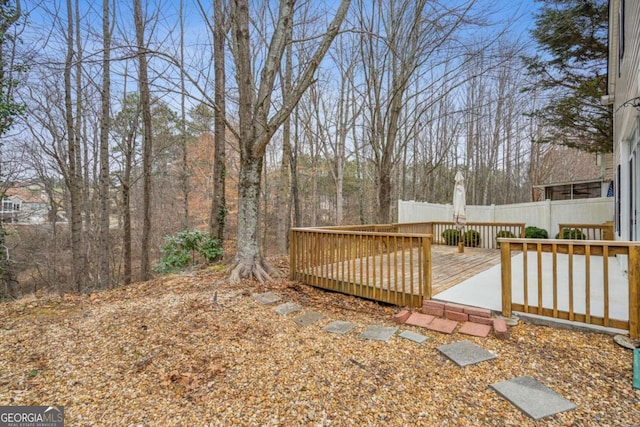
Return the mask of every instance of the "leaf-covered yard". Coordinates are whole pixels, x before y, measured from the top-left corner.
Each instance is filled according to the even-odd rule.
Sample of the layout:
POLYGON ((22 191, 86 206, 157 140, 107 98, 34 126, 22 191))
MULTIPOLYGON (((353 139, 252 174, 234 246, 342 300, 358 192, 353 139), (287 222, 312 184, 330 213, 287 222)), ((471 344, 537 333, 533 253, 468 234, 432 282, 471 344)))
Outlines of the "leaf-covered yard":
POLYGON ((284 280, 263 285, 251 281, 236 285, 217 284, 223 273, 202 271, 191 274, 176 275, 88 296, 34 297, 0 305, 0 405, 64 405, 68 426, 341 425, 457 425, 559 425, 563 426, 632 425, 640 423, 640 391, 632 389, 632 352, 615 344, 611 336, 523 324, 511 328, 509 340, 440 334, 414 328, 432 339, 420 344, 394 337, 387 343, 358 339, 358 334, 366 325, 390 325, 397 308, 326 292, 284 280), (490 389, 489 384, 529 374, 577 405, 577 409, 535 422, 490 389), (303 328, 250 298, 252 293, 268 291, 326 315, 318 324, 303 328), (460 368, 436 351, 438 345, 468 339, 499 355, 492 361, 460 368), (321 328, 334 320, 348 320, 360 324, 356 331, 344 336, 324 332, 321 328))

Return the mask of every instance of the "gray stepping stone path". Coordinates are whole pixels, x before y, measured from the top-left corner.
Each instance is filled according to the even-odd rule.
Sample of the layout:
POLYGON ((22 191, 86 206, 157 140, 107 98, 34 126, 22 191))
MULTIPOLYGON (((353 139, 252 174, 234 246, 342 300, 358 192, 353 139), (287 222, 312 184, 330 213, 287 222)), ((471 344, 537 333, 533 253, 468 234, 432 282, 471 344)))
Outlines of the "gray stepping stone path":
POLYGON ((285 316, 287 315, 301 310, 302 308, 303 307, 298 304, 290 302, 289 302, 278 305, 274 310, 279 314, 285 316))
POLYGON ((267 293, 257 294, 253 294, 252 297, 254 300, 264 305, 270 305, 275 303, 281 301, 281 297, 276 294, 272 292, 265 292, 267 293))
POLYGON ((344 321, 335 321, 323 328, 325 331, 342 335, 344 335, 354 329, 358 325, 355 323, 344 321))
POLYGON ((380 341, 388 341, 398 330, 398 328, 394 327, 370 326, 360 334, 360 338, 373 340, 380 341))
POLYGON ((447 357, 457 364, 462 367, 497 358, 496 355, 469 341, 462 341, 454 343, 443 345, 436 348, 447 357))
POLYGON ((400 337, 420 344, 429 339, 428 337, 418 333, 416 333, 412 331, 404 331, 398 335, 400 337))
POLYGON ((535 420, 539 420, 542 418, 562 412, 575 409, 576 405, 555 392, 533 378, 529 376, 523 376, 490 385, 493 389, 523 412, 535 420))
POLYGON ((321 313, 311 311, 303 314, 294 318, 293 321, 300 326, 303 327, 309 326, 313 324, 322 319, 325 316, 321 313))

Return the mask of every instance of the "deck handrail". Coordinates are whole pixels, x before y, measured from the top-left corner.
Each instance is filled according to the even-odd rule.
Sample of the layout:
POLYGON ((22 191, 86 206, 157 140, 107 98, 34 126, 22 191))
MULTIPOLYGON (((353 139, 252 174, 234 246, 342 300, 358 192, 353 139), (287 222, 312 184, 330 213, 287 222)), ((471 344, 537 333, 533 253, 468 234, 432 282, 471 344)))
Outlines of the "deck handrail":
POLYGON ((559 230, 558 237, 560 239, 564 239, 565 230, 567 230, 569 236, 579 235, 583 237, 582 240, 613 240, 613 223, 595 224, 563 223, 559 223, 558 226, 559 230), (580 234, 573 232, 570 230, 578 230, 580 234))
POLYGON ((314 286, 398 305, 416 307, 421 306, 423 299, 431 299, 431 236, 424 234, 351 230, 345 228, 322 227, 320 228, 292 228, 290 236, 290 280, 299 280, 314 286))
MULTIPOLYGON (((515 237, 525 237, 525 223, 501 222, 467 222, 462 229, 462 233, 466 233, 472 230, 478 232, 479 241, 467 240, 463 239, 464 246, 475 246, 488 249, 496 249, 498 246, 497 239, 499 232, 506 232, 510 233, 515 237)), ((432 244, 446 244, 457 245, 458 241, 448 240, 442 234, 448 229, 458 230, 456 224, 452 221, 432 221, 421 223, 397 223, 398 230, 405 230, 409 228, 425 227, 425 231, 433 236, 432 244)))
POLYGON ((640 337, 640 243, 605 240, 524 239, 523 239, 500 238, 501 250, 502 314, 508 317, 515 311, 602 326, 628 330, 633 339, 640 337), (609 313, 611 302, 609 275, 609 258, 616 255, 627 255, 628 320, 611 318, 609 313), (536 252, 536 272, 530 271, 528 257, 523 255, 523 278, 522 289, 523 299, 522 303, 513 301, 512 258, 513 252, 536 252), (565 282, 559 282, 557 256, 565 253, 568 257, 568 276, 565 281, 569 298, 567 310, 562 310, 558 305, 558 294, 561 285, 565 287, 565 282), (584 277, 584 312, 576 311, 577 298, 574 291, 583 283, 576 283, 574 275, 575 255, 584 256, 585 273, 584 277), (552 305, 547 307, 543 302, 543 253, 551 253, 552 259, 550 269, 552 276, 552 305), (592 289, 600 284, 601 279, 603 295, 603 316, 592 315, 592 289), (536 303, 529 305, 529 274, 536 274, 537 282, 534 288, 536 303), (596 272, 590 267, 595 264, 594 257, 602 257, 602 277, 593 281, 591 276, 596 272))
MULTIPOLYGON (((409 233, 428 234, 432 235, 432 244, 448 244, 457 245, 458 240, 448 242, 442 234, 448 229, 458 230, 456 224, 452 221, 430 221, 425 222, 361 225, 332 226, 314 227, 311 229, 348 231, 371 232, 409 233)), ((525 237, 525 223, 503 222, 467 222, 462 229, 463 234, 474 229, 478 234, 479 240, 473 241, 463 240, 464 246, 476 246, 481 248, 492 249, 498 248, 497 239, 498 235, 501 231, 513 234, 513 237, 525 237)))

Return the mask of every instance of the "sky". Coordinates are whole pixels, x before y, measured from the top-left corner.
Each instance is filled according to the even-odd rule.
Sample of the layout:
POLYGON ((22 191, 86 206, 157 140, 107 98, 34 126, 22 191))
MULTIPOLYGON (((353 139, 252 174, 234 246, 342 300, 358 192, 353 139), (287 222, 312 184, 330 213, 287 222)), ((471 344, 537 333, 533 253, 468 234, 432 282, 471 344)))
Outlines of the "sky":
MULTIPOLYGON (((61 43, 60 35, 64 30, 66 15, 66 0, 23 0, 23 10, 33 10, 30 20, 33 26, 31 35, 25 36, 25 42, 32 43, 35 50, 51 51, 51 47, 44 47, 56 39, 61 43), (51 25, 52 17, 57 13, 61 18, 58 24, 51 25)), ((530 39, 529 32, 534 26, 533 15, 539 5, 535 0, 476 0, 477 7, 488 8, 492 11, 490 22, 494 23, 483 30, 489 33, 498 31, 503 27, 505 22, 510 22, 510 32, 525 39, 530 39)), ((185 41, 187 57, 193 51, 195 58, 201 57, 201 69, 205 71, 211 59, 202 57, 202 51, 191 50, 189 46, 204 47, 204 51, 210 50, 210 31, 205 23, 197 0, 184 0, 185 25, 186 30, 185 41)), ((161 16, 154 30, 154 38, 177 40, 179 35, 177 23, 180 1, 142 0, 143 4, 147 4, 147 14, 159 10, 161 16)), ((95 60, 99 61, 102 2, 98 0, 71 0, 78 1, 81 8, 82 20, 93 27, 93 39, 86 42, 85 53, 95 55, 95 60)), ((123 40, 133 44, 132 0, 113 0, 116 6, 118 22, 123 23, 114 31, 114 38, 120 39, 117 43, 122 44, 123 40)), ((469 0, 439 0, 441 4, 454 6, 469 0)), ((205 12, 210 16, 212 0, 201 0, 204 7, 210 9, 205 12)), ((328 7, 339 0, 326 0, 328 7)), ((126 55, 126 53, 113 51, 113 55, 126 55)), ((355 6, 358 0, 352 0, 352 6, 355 6)), ((298 0, 298 4, 302 4, 306 0, 298 0)), ((177 47, 177 41, 169 44, 177 47)), ((65 57, 59 57, 58 61, 63 61, 65 57)), ((133 61, 130 67, 136 67, 133 61)), ((56 51, 64 52, 63 48, 56 51)), ((208 80, 213 76, 206 76, 208 80)))

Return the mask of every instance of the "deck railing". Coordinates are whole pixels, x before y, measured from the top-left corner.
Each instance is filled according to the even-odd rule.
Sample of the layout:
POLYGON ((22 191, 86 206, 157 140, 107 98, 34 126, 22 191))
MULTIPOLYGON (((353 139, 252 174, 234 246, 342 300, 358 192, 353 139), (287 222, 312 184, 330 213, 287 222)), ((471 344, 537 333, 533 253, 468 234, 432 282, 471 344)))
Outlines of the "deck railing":
POLYGON ((509 316, 514 311, 607 327, 629 330, 631 338, 640 337, 640 243, 628 242, 585 240, 499 239, 501 246, 502 284, 502 315, 509 316), (612 263, 621 261, 615 256, 626 262, 627 273, 614 277, 612 263), (522 271, 513 268, 516 252, 521 252, 522 271), (616 296, 628 294, 628 304, 621 303, 616 296))
POLYGON ((581 238, 581 240, 613 240, 613 224, 609 223, 599 224, 581 224, 561 223, 557 225, 559 228, 558 239, 564 239, 565 231, 570 238, 581 238))
POLYGON ((420 307, 424 299, 431 299, 431 236, 426 234, 398 233, 393 225, 383 226, 308 228, 292 229, 290 236, 290 280, 299 280, 317 287, 402 306, 420 307), (368 230, 388 230, 384 232, 368 230))
MULTIPOLYGON (((496 238, 500 232, 506 232, 510 233, 515 237, 524 237, 525 233, 525 223, 509 223, 479 222, 467 222, 461 232, 465 233, 471 230, 475 230, 478 234, 480 239, 476 247, 491 249, 495 249, 498 247, 496 238)), ((396 224, 401 232, 411 229, 417 232, 426 232, 433 235, 433 244, 448 244, 443 236, 443 232, 448 229, 456 229, 455 222, 439 221, 418 223, 406 223, 396 224), (425 231, 416 231, 421 229, 425 231)), ((465 245, 468 243, 463 241, 465 245)))

